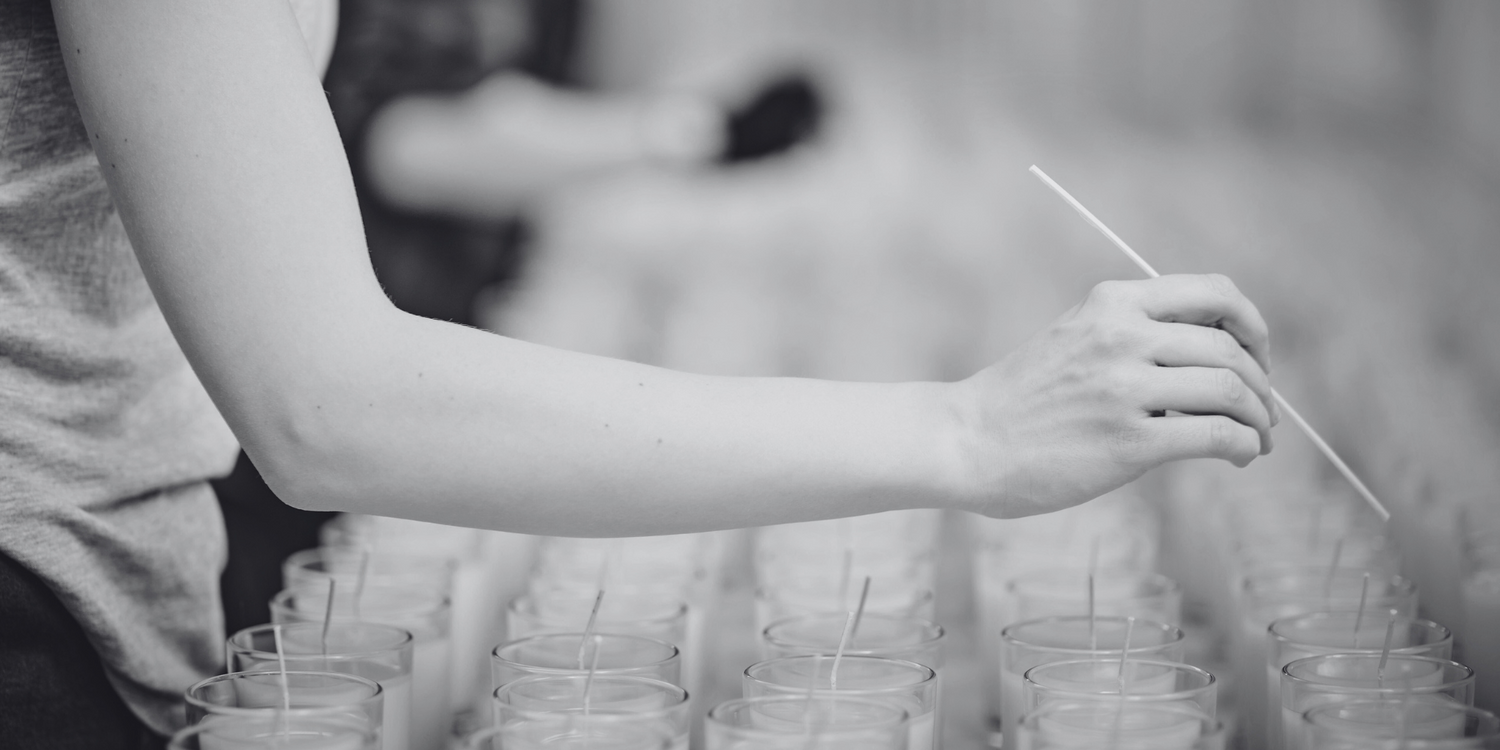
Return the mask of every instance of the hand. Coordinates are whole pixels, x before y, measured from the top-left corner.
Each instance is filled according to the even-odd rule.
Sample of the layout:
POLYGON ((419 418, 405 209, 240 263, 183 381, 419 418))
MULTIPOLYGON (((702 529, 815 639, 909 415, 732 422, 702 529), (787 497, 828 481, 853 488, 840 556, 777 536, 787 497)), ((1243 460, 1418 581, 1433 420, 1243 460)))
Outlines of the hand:
POLYGON ((1090 500, 1169 460, 1214 456, 1242 466, 1271 449, 1269 430, 1279 419, 1267 376, 1268 336, 1265 323, 1253 304, 1223 275, 1179 275, 1141 281, 1109 281, 1097 285, 1084 301, 997 364, 966 380, 972 436, 965 458, 976 481, 973 509, 992 516, 1013 517, 1058 510, 1090 500))

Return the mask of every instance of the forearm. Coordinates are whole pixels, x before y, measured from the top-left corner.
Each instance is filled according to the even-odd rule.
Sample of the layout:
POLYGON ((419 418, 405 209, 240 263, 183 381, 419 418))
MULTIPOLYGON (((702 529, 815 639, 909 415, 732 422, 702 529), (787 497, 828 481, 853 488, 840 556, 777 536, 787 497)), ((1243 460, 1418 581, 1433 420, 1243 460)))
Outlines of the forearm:
POLYGON ((857 514, 907 507, 954 505, 964 482, 954 387, 935 384, 857 384, 788 379, 705 377, 555 350, 397 313, 390 320, 370 325, 368 343, 351 341, 344 373, 320 373, 283 389, 299 402, 280 418, 261 416, 239 429, 254 440, 248 447, 284 500, 308 507, 398 515, 450 523, 548 534, 633 535, 745 526, 857 514))

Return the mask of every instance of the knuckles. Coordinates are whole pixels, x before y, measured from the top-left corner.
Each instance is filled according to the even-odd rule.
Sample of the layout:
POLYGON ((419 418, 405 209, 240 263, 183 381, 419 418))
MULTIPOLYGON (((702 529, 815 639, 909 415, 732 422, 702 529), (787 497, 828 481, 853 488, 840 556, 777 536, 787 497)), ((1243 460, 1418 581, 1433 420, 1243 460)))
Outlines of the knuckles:
POLYGON ((1084 332, 1093 353, 1106 357, 1117 357, 1134 349, 1140 338, 1136 331, 1131 325, 1113 318, 1104 318, 1091 321, 1084 332))
POLYGON ((1215 374, 1222 397, 1228 404, 1236 405, 1245 400, 1246 390, 1244 384, 1237 374, 1230 370, 1220 369, 1215 374))
POLYGON ((1117 280, 1108 280, 1097 283, 1089 292, 1087 299, 1090 304, 1111 307, 1128 302, 1132 297, 1131 286, 1129 282, 1117 280))
POLYGON ((1231 334, 1221 329, 1212 329, 1212 339, 1222 362, 1227 363, 1235 361, 1241 351, 1239 341, 1231 334))
POLYGON ((1224 297, 1239 297, 1243 295, 1232 280, 1226 275, 1219 273, 1210 273, 1203 276, 1204 281, 1209 288, 1217 294, 1224 297))
POLYGON ((1208 430, 1206 438, 1208 451, 1211 455, 1234 459, 1234 430, 1229 418, 1220 417, 1210 419, 1208 423, 1208 430))

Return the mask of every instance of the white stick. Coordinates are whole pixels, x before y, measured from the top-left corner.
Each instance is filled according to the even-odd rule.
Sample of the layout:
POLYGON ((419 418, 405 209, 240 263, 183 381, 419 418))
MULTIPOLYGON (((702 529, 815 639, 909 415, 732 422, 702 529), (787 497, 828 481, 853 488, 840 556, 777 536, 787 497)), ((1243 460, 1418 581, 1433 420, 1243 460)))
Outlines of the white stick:
POLYGON ((273 626, 273 634, 280 675, 280 682, 283 712, 282 717, 283 735, 289 735, 290 700, 289 685, 282 638, 282 628, 280 624, 273 626))
MULTIPOLYGON (((1273 388, 1271 392, 1273 397, 1283 410, 1346 479, 1380 517, 1383 523, 1390 520, 1390 513, 1334 450, 1292 406, 1273 388)), ((1109 239, 1152 279, 1161 275, 1137 253, 1069 193, 1036 166, 1032 165, 1029 170, 1066 201, 1087 221, 1109 239)))

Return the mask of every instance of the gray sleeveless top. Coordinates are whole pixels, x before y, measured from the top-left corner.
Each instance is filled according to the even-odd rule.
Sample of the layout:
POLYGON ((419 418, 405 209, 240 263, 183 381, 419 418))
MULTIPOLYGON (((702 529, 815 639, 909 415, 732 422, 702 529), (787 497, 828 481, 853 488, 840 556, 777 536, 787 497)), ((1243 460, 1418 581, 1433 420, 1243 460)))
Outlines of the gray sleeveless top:
POLYGON ((0 0, 0 550, 44 578, 89 634, 117 691, 147 724, 164 733, 181 723, 181 690, 218 669, 223 657, 218 581, 226 550, 222 521, 206 478, 228 473, 237 445, 174 341, 147 287, 110 198, 70 90, 48 0, 0 0))

